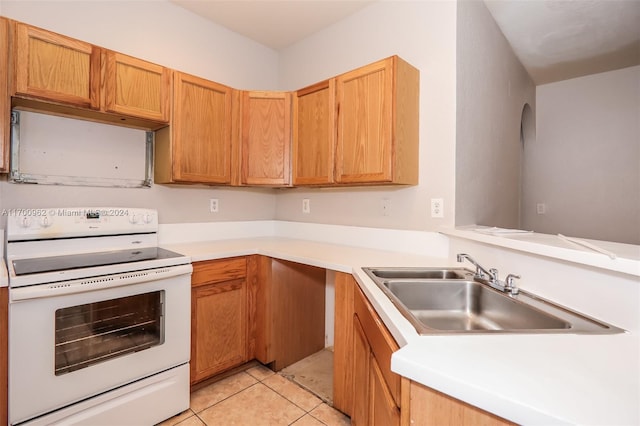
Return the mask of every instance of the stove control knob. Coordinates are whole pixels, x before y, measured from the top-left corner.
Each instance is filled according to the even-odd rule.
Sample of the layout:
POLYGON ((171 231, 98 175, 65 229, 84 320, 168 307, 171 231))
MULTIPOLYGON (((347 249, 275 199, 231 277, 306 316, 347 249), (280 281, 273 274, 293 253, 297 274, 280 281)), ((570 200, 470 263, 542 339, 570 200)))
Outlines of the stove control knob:
POLYGON ((52 225, 53 223, 53 219, 48 216, 44 216, 40 218, 40 226, 44 228, 46 228, 52 225))
POLYGON ((133 214, 129 216, 129 221, 131 224, 135 224, 139 222, 140 218, 141 217, 137 214, 133 214))
POLYGON ((149 224, 149 223, 153 222, 153 215, 149 214, 145 214, 143 217, 143 221, 145 224, 149 224))
POLYGON ((18 222, 19 226, 25 228, 29 228, 32 222, 32 218, 28 216, 26 216, 18 218, 18 222))

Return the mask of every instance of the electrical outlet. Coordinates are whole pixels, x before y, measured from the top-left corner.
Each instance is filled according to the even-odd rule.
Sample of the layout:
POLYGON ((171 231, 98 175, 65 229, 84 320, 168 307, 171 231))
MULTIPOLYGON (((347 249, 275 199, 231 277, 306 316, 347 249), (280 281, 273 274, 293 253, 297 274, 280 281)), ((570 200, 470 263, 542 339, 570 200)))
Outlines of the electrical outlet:
POLYGON ((536 207, 537 214, 542 215, 546 214, 547 208, 546 204, 544 203, 538 203, 537 202, 536 207))
POLYGON ((309 214, 310 212, 310 199, 306 198, 302 200, 302 212, 306 214, 309 214))
POLYGON ((434 218, 443 218, 444 216, 444 211, 443 199, 441 198, 432 198, 431 201, 431 217, 434 218))
POLYGON ((213 213, 217 213, 219 210, 219 200, 217 199, 212 198, 211 200, 210 198, 210 212, 213 213))

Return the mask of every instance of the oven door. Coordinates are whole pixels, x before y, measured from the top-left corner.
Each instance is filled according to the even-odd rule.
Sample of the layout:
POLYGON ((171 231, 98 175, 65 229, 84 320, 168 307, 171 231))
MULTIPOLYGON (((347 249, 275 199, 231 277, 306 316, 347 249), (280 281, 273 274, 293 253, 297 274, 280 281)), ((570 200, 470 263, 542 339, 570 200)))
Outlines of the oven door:
POLYGON ((190 354, 190 273, 168 278, 106 289, 49 297, 12 301, 9 307, 9 411, 10 423, 18 423, 63 407, 188 362, 190 354))

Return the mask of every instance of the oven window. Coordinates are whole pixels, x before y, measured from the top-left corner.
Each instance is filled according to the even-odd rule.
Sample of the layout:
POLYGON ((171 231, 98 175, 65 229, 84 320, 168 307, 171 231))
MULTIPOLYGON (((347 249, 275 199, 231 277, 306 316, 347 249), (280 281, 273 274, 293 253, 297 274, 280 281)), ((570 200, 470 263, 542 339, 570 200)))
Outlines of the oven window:
POLYGON ((164 339, 164 318, 162 310, 164 290, 148 293, 59 309, 55 312, 55 375, 60 375, 114 358, 162 344, 164 339))

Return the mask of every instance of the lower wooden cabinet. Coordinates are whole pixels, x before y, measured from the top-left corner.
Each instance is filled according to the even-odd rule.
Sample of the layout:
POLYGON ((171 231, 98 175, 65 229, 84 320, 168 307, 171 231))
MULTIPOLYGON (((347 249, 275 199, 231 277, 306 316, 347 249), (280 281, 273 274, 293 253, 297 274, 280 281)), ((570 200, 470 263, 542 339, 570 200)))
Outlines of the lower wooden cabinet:
POLYGON ((353 425, 378 425, 393 426, 400 425, 400 389, 401 377, 390 371, 390 362, 391 354, 399 348, 359 288, 354 289, 353 342, 353 368, 354 374, 353 385, 353 408, 351 420, 353 425))
POLYGON ((369 405, 370 413, 369 418, 370 424, 379 425, 400 425, 400 409, 394 399, 382 373, 382 370, 375 357, 372 354, 369 364, 369 405))
POLYGON ((265 257, 260 257, 259 275, 260 279, 256 305, 256 341, 255 358, 264 364, 270 364, 274 370, 278 371, 306 357, 323 349, 325 345, 325 295, 326 273, 325 269, 308 265, 265 257))
POLYGON ((406 424, 419 425, 448 425, 452 426, 465 425, 500 426, 515 425, 515 424, 478 408, 427 387, 415 382, 411 382, 408 391, 410 394, 410 413, 406 424))
POLYGON ((383 426, 400 425, 406 426, 415 425, 453 426, 466 425, 503 426, 514 424, 478 408, 400 376, 391 371, 391 356, 398 346, 351 274, 337 273, 335 281, 334 379, 334 408, 351 416, 352 425, 379 425, 383 426))
POLYGON ((335 274, 335 310, 334 333, 334 360, 333 383, 333 406, 347 415, 352 415, 353 401, 354 401, 353 388, 354 373, 353 368, 353 356, 352 346, 354 337, 353 304, 354 291, 357 285, 352 275, 339 272, 335 274))
POLYGON ((191 383, 195 384, 253 359, 269 365, 277 371, 323 349, 325 341, 325 293, 326 269, 255 255, 198 262, 193 263, 192 288, 191 383))
POLYGON ((408 386, 408 380, 390 371, 392 353, 397 350, 398 346, 358 286, 354 278, 350 274, 337 273, 335 283, 334 374, 334 407, 351 416, 352 425, 401 425, 401 388, 408 386))
POLYGON ((238 365, 245 363, 249 358, 249 324, 247 266, 247 258, 241 257, 228 259, 199 262, 193 264, 194 270, 192 278, 192 327, 191 360, 191 384, 196 383, 238 365))
POLYGON ((354 375, 353 392, 354 398, 352 416, 352 425, 378 425, 393 426, 400 425, 400 410, 393 397, 376 358, 367 339, 366 333, 363 329, 357 316, 354 316, 354 341, 353 345, 354 365, 354 375))
POLYGON ((353 381, 352 385, 354 397, 351 413, 352 421, 352 425, 361 424, 365 425, 369 424, 369 412, 370 400, 369 395, 371 374, 370 374, 371 348, 357 316, 354 316, 353 323, 353 348, 352 352, 353 356, 353 381))

